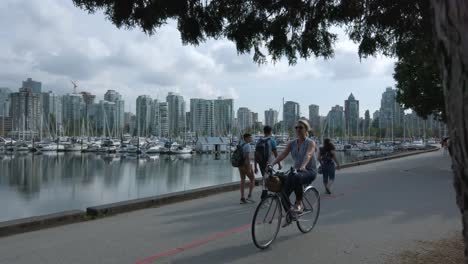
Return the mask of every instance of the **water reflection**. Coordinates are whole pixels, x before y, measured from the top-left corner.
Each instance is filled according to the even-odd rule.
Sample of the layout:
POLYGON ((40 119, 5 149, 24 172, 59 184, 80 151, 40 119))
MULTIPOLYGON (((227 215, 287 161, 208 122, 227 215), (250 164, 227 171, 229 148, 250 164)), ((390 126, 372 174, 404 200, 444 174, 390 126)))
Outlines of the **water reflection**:
MULTIPOLYGON (((41 154, 26 154, 0 155, 0 201, 7 201, 0 204, 0 221, 74 209, 83 209, 89 206, 169 193, 237 181, 239 177, 237 170, 230 165, 229 154, 207 155, 155 155, 147 156, 108 154, 78 153, 43 153, 41 154)), ((368 152, 366 153, 338 153, 338 158, 343 161, 350 161, 364 155, 376 155, 368 152)), ((285 168, 291 166, 291 161, 286 159, 285 168)))

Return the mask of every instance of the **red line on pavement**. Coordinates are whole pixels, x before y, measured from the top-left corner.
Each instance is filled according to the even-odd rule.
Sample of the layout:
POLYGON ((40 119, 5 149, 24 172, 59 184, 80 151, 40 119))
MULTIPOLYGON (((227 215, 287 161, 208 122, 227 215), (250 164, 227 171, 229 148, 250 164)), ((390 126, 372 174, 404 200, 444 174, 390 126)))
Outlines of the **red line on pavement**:
MULTIPOLYGON (((196 241, 190 244, 186 245, 152 256, 146 258, 141 260, 137 260, 134 264, 145 264, 150 263, 161 258, 174 255, 183 251, 197 247, 217 239, 243 231, 251 227, 251 224, 246 224, 237 228, 219 233, 211 236, 207 238, 196 241)), ((344 193, 340 193, 322 197, 320 197, 324 200, 330 200, 335 199, 341 197, 345 195, 344 193)), ((360 187, 351 189, 352 191, 347 193, 355 193, 365 188, 360 187)))
POLYGON ((240 227, 230 230, 216 234, 205 239, 199 240, 190 244, 158 254, 141 260, 137 260, 134 264, 144 264, 152 262, 158 259, 176 254, 182 251, 197 247, 201 245, 205 244, 209 242, 232 234, 237 233, 249 228, 252 224, 247 224, 240 227))

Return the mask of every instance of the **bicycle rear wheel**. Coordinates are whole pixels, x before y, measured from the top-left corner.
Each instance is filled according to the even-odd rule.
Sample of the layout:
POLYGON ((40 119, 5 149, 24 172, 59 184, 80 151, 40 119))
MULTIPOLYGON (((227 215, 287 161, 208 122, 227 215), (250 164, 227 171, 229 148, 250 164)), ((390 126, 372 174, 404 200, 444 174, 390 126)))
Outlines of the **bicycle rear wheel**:
POLYGON ((281 205, 280 200, 277 195, 269 195, 264 199, 260 202, 255 211, 251 227, 252 237, 255 246, 261 249, 265 249, 269 247, 276 237, 279 231, 281 223, 282 213, 281 205))
POLYGON ((303 199, 304 212, 297 216, 297 225, 299 229, 302 233, 308 233, 313 229, 317 222, 320 211, 320 196, 318 190, 314 187, 307 187, 304 192, 303 199))

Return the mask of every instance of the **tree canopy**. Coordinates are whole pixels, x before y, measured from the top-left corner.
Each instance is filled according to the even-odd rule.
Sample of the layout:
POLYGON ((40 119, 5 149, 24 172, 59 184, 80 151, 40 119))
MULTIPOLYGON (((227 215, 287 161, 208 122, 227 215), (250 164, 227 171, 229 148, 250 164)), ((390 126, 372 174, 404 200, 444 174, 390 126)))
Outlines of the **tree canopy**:
POLYGON ((234 42, 239 53, 253 53, 253 60, 258 63, 268 62, 268 54, 273 62, 285 57, 290 64, 295 64, 299 58, 321 57, 328 58, 333 57, 333 46, 338 36, 333 31, 334 26, 343 27, 350 39, 359 44, 359 57, 364 58, 381 53, 398 59, 395 69, 395 77, 399 91, 399 99, 407 108, 411 107, 422 116, 432 113, 438 114, 442 112, 444 103, 438 71, 432 51, 432 26, 429 0, 402 1, 386 0, 238 0, 116 0, 73 0, 75 5, 91 13, 101 10, 118 28, 141 28, 146 34, 157 34, 157 30, 172 20, 177 21, 177 26, 183 43, 197 45, 209 38, 226 38, 234 42))

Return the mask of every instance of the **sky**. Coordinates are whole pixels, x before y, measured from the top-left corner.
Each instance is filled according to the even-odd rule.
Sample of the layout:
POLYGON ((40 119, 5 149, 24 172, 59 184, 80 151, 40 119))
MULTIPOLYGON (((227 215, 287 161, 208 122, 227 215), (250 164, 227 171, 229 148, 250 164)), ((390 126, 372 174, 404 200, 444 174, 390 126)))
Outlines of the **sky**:
POLYGON ((335 57, 328 60, 317 58, 301 60, 294 66, 289 66, 286 58, 278 62, 259 66, 252 61, 253 54, 238 55, 234 44, 227 40, 210 40, 196 47, 182 45, 179 33, 172 22, 150 37, 137 28, 130 30, 116 28, 102 13, 90 14, 77 8, 68 0, 0 0, 0 87, 7 87, 16 91, 24 80, 29 77, 42 82, 43 91, 51 91, 61 94, 72 93, 73 87, 70 80, 76 81, 79 91, 87 91, 97 95, 100 100, 108 89, 117 90, 125 99, 125 110, 134 112, 137 95, 149 95, 163 100, 169 91, 180 93, 188 103, 190 98, 200 98, 213 99, 219 96, 235 99, 235 108, 246 107, 259 114, 259 119, 263 120, 265 110, 272 108, 281 112, 282 100, 299 102, 302 116, 308 117, 308 104, 320 105, 320 115, 326 115, 333 105, 343 105, 351 92, 360 103, 360 116, 369 108, 371 114, 380 107, 380 98, 386 87, 395 85, 393 77, 394 59, 381 56, 360 60, 357 54, 357 45, 348 40, 339 28, 335 29, 340 38, 335 44, 335 57))

